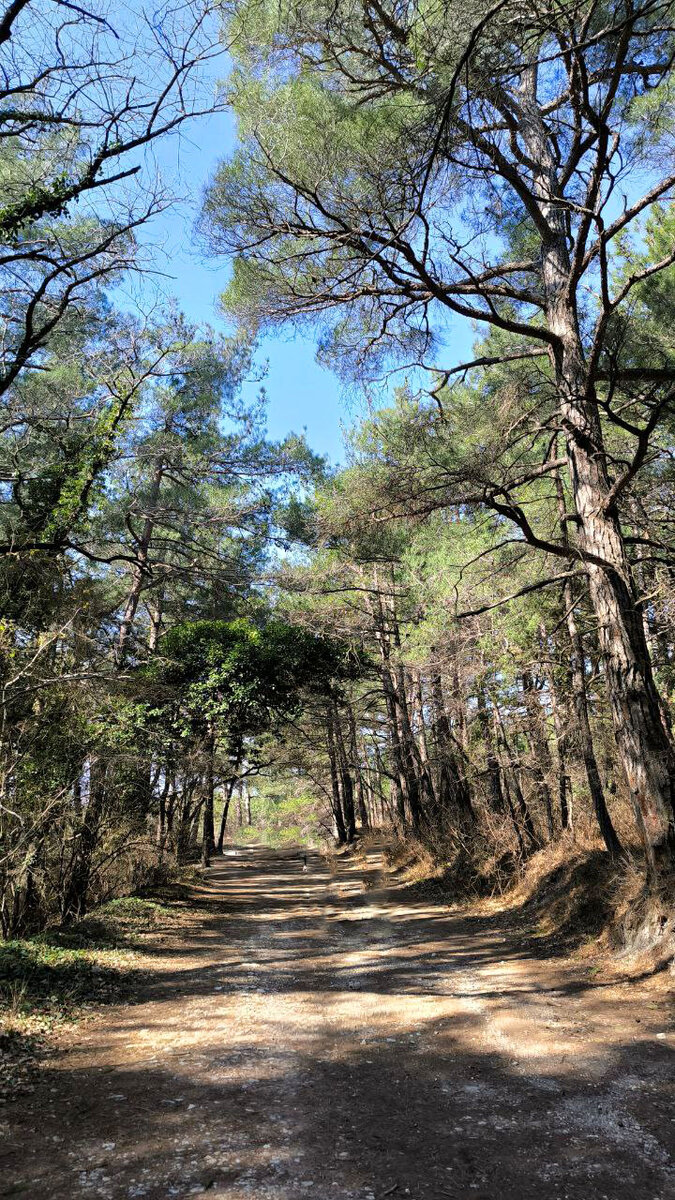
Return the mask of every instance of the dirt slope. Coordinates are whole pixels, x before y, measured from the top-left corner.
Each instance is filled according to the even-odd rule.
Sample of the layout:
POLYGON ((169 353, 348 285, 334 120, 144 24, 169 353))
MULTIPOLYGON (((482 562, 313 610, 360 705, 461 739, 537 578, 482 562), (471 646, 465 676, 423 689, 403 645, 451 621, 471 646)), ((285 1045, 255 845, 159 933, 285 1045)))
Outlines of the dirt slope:
POLYGON ((21 1104, 6 1111, 0 1173, 2 1194, 38 1197, 168 1198, 198 1194, 267 1200, 468 1197, 663 1200, 675 1196, 674 1025, 652 980, 607 987, 581 978, 565 961, 534 958, 528 945, 494 921, 452 913, 439 905, 412 904, 395 890, 364 889, 364 869, 344 861, 333 876, 317 856, 304 874, 297 853, 247 849, 215 862, 183 939, 157 947, 147 988, 132 1003, 112 1010, 74 1035, 50 1065, 31 1100, 36 1116, 21 1104))

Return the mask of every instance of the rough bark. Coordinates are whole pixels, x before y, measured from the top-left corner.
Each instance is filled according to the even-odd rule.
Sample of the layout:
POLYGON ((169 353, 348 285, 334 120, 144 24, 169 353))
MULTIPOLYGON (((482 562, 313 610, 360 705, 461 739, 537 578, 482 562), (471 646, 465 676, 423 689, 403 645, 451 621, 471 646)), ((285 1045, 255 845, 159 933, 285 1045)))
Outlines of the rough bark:
MULTIPOLYGON (((622 849, 608 810, 595 752, 590 721, 586 681, 584 645, 577 623, 575 613, 576 602, 573 581, 569 579, 564 582, 563 599, 565 611, 565 620, 569 641, 569 678, 575 718, 574 740, 583 764, 598 826, 609 853, 616 856, 621 853, 622 849)), ((556 476, 559 514, 565 537, 565 506, 560 478, 556 476)))
POLYGON ((653 861, 654 848, 674 843, 675 791, 675 747, 661 719, 661 705, 652 670, 641 613, 609 477, 594 379, 584 353, 574 289, 570 289, 571 266, 565 209, 559 202, 560 187, 547 133, 537 102, 537 71, 535 66, 523 71, 522 100, 522 128, 530 159, 539 165, 536 175, 540 209, 550 233, 542 235, 541 264, 547 326, 555 339, 550 348, 561 417, 566 433, 566 454, 576 519, 577 545, 584 561, 603 660, 618 752, 648 856, 653 861))

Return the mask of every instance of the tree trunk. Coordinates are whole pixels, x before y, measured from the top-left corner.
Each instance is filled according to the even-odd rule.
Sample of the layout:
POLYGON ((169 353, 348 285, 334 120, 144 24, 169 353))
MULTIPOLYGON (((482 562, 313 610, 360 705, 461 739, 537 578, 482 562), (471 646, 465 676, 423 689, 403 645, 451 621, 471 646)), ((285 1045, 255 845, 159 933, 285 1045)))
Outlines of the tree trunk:
POLYGON ((537 695, 531 673, 525 670, 522 676, 523 698, 528 719, 526 732, 533 752, 530 767, 531 773, 544 804, 549 841, 553 839, 555 832, 552 797, 547 777, 552 772, 552 760, 547 737, 543 727, 543 717, 540 702, 537 695))
MULTIPOLYGON (((594 747, 590 721, 586 683, 585 660, 583 640, 576 622, 574 585, 570 578, 564 582, 563 599, 570 651, 569 672, 575 719, 575 739, 583 765, 598 825, 606 847, 610 854, 616 856, 622 852, 621 844, 615 830, 607 807, 594 747)), ((564 495, 560 478, 557 473, 556 484, 559 513, 564 537, 566 532, 564 495)))
POLYGON ((90 764, 89 795, 77 837, 77 845, 70 874, 62 904, 62 919, 65 924, 86 916, 94 855, 98 841, 105 803, 106 775, 105 765, 95 758, 90 764))
POLYGON ((223 853, 224 841, 228 816, 233 792, 236 782, 236 777, 233 777, 227 784, 221 817, 216 851, 219 855, 223 853))
POLYGON ((675 747, 661 719, 661 703, 654 680, 643 624, 608 471, 596 392, 583 347, 574 292, 570 285, 572 267, 568 245, 566 212, 559 201, 560 187, 548 137, 537 103, 537 70, 534 65, 522 72, 522 130, 530 159, 537 164, 536 179, 540 209, 551 233, 542 237, 541 258, 547 327, 555 339, 549 350, 556 381, 560 413, 566 433, 566 454, 574 506, 578 548, 584 561, 603 660, 617 748, 647 856, 653 869, 655 848, 668 846, 670 854, 675 846, 675 747))
POLYGON ((437 803, 428 747, 425 717, 425 709, 422 682, 422 676, 420 670, 410 671, 413 701, 411 707, 413 730, 415 736, 415 718, 417 716, 416 755, 420 777, 426 805, 432 810, 437 803))
POLYGON ((349 845, 354 841, 356 831, 353 782, 346 753, 338 706, 334 700, 332 712, 333 716, 334 738, 338 769, 338 780, 344 818, 346 840, 349 845))
POLYGON ((507 783, 507 799, 513 813, 512 795, 515 799, 515 807, 518 813, 522 827, 525 833, 529 850, 539 849, 540 842, 535 829, 531 814, 521 787, 518 770, 518 764, 513 755, 506 733, 502 717, 498 705, 493 705, 497 727, 498 743, 502 750, 508 765, 508 772, 504 770, 504 776, 507 783))
POLYGON ((167 834, 167 797, 169 793, 170 785, 170 774, 166 771, 162 788, 160 792, 159 799, 158 815, 156 837, 156 844, 160 852, 160 857, 164 850, 167 834))
POLYGON ((395 702, 395 717, 402 754, 403 768, 407 784, 407 798, 412 828, 419 832, 423 817, 422 794, 428 799, 433 795, 433 790, 423 771, 416 740, 413 734, 406 692, 405 670, 400 662, 392 671, 392 684, 395 702))
POLYGON ((484 687, 480 685, 477 692, 477 716, 483 739, 485 751, 485 769, 484 774, 486 797, 489 805, 495 812, 503 812, 507 805, 507 801, 502 788, 502 774, 496 749, 494 737, 488 710, 488 704, 484 687))
MULTIPOLYGON (((541 667, 548 683, 555 738, 557 759, 558 799, 562 830, 572 830, 572 801, 571 780, 569 776, 569 762, 571 751, 570 716, 559 695, 553 666, 545 666, 544 661, 548 652, 547 648, 548 638, 543 621, 539 628, 540 646, 542 657, 541 667)), ((571 688, 568 677, 567 693, 571 696, 571 688)))
POLYGON ((576 735, 599 828, 608 851, 614 856, 622 852, 621 844, 613 826, 606 802, 594 748, 589 713, 584 664, 583 642, 577 626, 574 611, 574 595, 571 579, 565 583, 564 600, 566 611, 566 622, 570 640, 570 670, 576 721, 576 735))
POLYGON ((206 750, 206 768, 204 778, 204 791, 202 821, 202 865, 208 868, 211 856, 215 851, 214 798, 214 775, 215 735, 212 728, 207 735, 206 750))
POLYGON ((369 828, 369 817, 365 797, 365 785, 360 762, 356 722, 352 705, 347 703, 347 713, 349 730, 350 752, 356 783, 356 795, 358 812, 362 831, 369 828))
POLYGON ((419 781, 410 758, 410 748, 403 733, 401 703, 405 704, 405 694, 399 697, 396 679, 396 669, 392 666, 390 644, 392 629, 396 632, 395 614, 391 612, 388 619, 385 615, 384 598, 382 592, 377 592, 377 605, 372 612, 374 631, 381 658, 381 676, 388 721, 388 728, 396 781, 396 809, 400 832, 405 829, 407 809, 413 828, 418 827, 420 818, 419 781))
POLYGON ((405 827, 406 819, 406 804, 409 800, 408 784, 401 745, 394 690, 390 672, 387 663, 383 662, 381 675, 388 721, 387 725, 395 774, 395 788, 396 812, 401 831, 405 827))
POLYGON ((331 778, 332 800, 332 810, 335 840, 338 846, 345 845, 347 837, 341 799, 339 777, 339 767, 334 735, 332 710, 326 711, 326 734, 331 778))
POLYGON ((434 714, 434 727, 439 763, 439 776, 438 791, 440 814, 443 821, 446 812, 455 817, 464 828, 475 828, 476 821, 469 787, 459 767, 453 743, 452 731, 445 706, 441 679, 439 674, 433 674, 430 683, 434 714))
POLYGON ((150 623, 150 627, 148 639, 148 648, 151 653, 154 653, 157 647, 161 630, 163 611, 164 595, 164 589, 162 588, 157 595, 154 604, 150 603, 147 606, 150 623))

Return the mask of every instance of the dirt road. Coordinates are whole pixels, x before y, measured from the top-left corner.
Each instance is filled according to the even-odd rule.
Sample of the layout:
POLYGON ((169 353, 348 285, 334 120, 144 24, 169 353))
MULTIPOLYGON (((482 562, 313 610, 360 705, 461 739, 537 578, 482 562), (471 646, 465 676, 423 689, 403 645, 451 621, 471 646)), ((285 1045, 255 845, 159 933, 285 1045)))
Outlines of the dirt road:
POLYGON ((34 1096, 35 1126, 25 1110, 9 1111, 2 1194, 39 1197, 170 1198, 203 1193, 238 1200, 355 1200, 453 1198, 659 1200, 675 1197, 674 1039, 664 1004, 647 980, 607 987, 582 976, 563 960, 533 957, 531 947, 499 921, 454 914, 441 906, 410 903, 400 891, 364 887, 364 870, 348 860, 333 875, 317 856, 304 874, 297 853, 254 850, 239 851, 213 865, 186 937, 158 947, 148 985, 132 1004, 108 1010, 98 1022, 84 1026, 49 1067, 34 1096))

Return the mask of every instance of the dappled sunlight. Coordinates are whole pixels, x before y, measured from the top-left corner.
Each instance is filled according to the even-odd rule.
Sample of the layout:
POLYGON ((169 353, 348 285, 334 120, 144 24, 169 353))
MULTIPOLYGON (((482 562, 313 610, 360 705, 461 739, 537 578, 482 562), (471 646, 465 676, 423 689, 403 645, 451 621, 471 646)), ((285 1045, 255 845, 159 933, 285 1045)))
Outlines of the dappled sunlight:
POLYGON ((441 1196, 587 1198, 589 1178, 597 1195, 665 1200, 672 1178, 667 1152, 672 1126, 666 1105, 673 1088, 669 1043, 660 1037, 663 1008, 637 1012, 637 990, 598 988, 560 961, 528 957, 526 945, 498 926, 428 904, 402 904, 395 893, 361 889, 356 863, 332 876, 318 857, 301 881, 295 854, 248 849, 215 864, 199 893, 210 900, 184 939, 164 946, 143 997, 86 1030, 79 1044, 51 1065, 45 1081, 44 1137, 54 1150, 48 1186, 36 1160, 30 1168, 37 1194, 58 1198, 94 1194, 108 1200, 145 1195, 156 1200, 206 1191, 214 1195, 291 1200, 307 1195, 345 1200, 404 1194, 426 1200, 441 1196), (60 1138, 64 1112, 76 1136, 67 1152, 60 1138))

